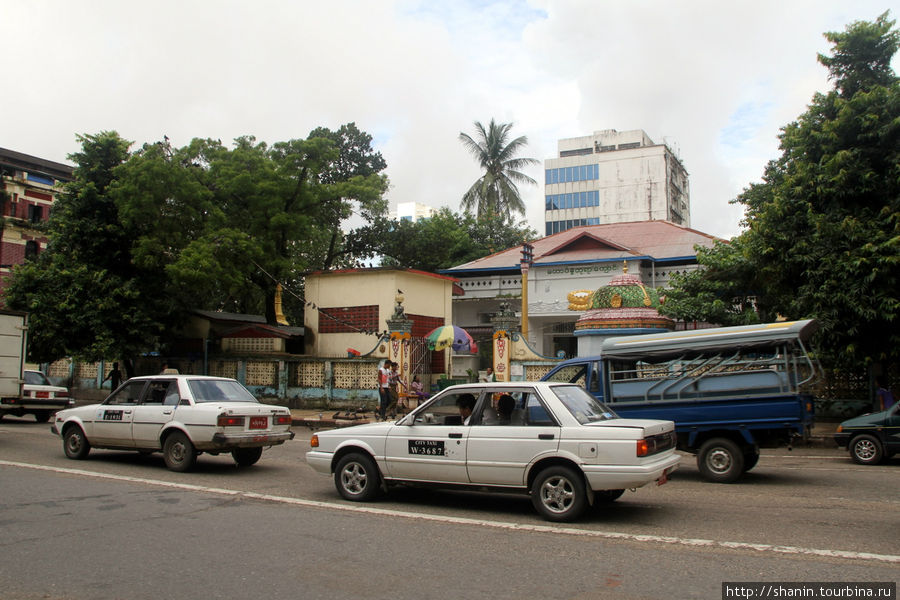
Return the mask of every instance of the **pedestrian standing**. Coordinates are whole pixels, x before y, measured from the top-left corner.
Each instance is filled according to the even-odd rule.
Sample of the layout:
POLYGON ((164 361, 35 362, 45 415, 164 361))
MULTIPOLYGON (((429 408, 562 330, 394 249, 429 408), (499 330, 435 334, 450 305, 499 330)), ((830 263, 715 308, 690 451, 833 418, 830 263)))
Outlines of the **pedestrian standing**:
POLYGON ((104 381, 110 380, 111 385, 110 389, 114 390, 118 388, 121 381, 122 375, 119 369, 119 363, 114 361, 112 369, 105 379, 101 382, 101 386, 104 381))
POLYGON ((878 407, 878 411, 884 411, 889 409, 894 403, 894 398, 890 389, 884 386, 880 380, 876 378, 876 385, 877 391, 876 391, 878 407))
POLYGON ((379 395, 380 401, 378 414, 381 420, 385 420, 386 410, 390 400, 389 384, 390 378, 390 361, 386 361, 378 368, 378 377, 379 395))
POLYGON ((389 390, 390 398, 389 411, 392 417, 396 416, 396 411, 399 404, 399 389, 400 385, 406 385, 402 382, 399 370, 399 364, 396 362, 391 362, 390 365, 391 366, 389 374, 389 390))

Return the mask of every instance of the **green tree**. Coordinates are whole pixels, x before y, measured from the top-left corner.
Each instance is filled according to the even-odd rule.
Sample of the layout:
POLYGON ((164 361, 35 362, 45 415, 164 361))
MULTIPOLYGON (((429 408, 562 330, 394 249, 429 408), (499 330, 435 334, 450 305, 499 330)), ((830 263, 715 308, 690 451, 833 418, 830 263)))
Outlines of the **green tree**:
POLYGON ((900 37, 885 13, 874 23, 854 22, 842 33, 825 33, 834 46, 833 57, 819 56, 837 87, 827 94, 816 94, 806 112, 783 129, 780 138, 781 156, 767 165, 762 182, 750 186, 736 200, 745 206, 745 231, 733 242, 733 251, 708 253, 712 267, 699 276, 733 316, 744 312, 745 303, 728 301, 741 296, 727 277, 731 272, 745 295, 755 295, 763 317, 769 319, 778 314, 790 319, 816 317, 822 325, 816 346, 826 364, 853 368, 897 361, 900 350, 900 302, 895 291, 900 287, 900 88, 889 64, 897 49, 900 37))
MULTIPOLYGON (((183 322, 190 309, 201 308, 265 314, 269 323, 275 323, 274 300, 277 281, 298 288, 306 272, 320 269, 346 249, 328 251, 320 230, 342 210, 338 205, 357 203, 373 214, 382 209, 386 178, 376 173, 361 173, 367 166, 353 167, 352 160, 369 161, 371 168, 383 168, 380 157, 342 159, 334 141, 319 135, 267 145, 249 137, 238 138, 230 149, 217 140, 195 139, 184 148, 173 148, 167 139, 129 154, 129 143, 113 132, 78 137, 84 149, 70 158, 76 163, 75 178, 51 210, 48 232, 51 244, 37 259, 16 269, 6 295, 9 306, 31 312, 30 352, 34 360, 49 361, 66 355, 88 360, 122 356, 130 373, 128 358, 160 347, 183 322)), ((285 309, 302 319, 302 304, 285 296, 285 309)), ((354 128, 350 133, 367 143, 369 138, 354 128)), ((365 156, 364 143, 357 146, 360 156, 365 156)))
POLYGON ((497 228, 495 222, 468 214, 458 214, 445 207, 438 210, 432 217, 415 222, 407 221, 383 221, 367 235, 367 239, 378 239, 377 246, 384 265, 434 272, 469 262, 494 252, 518 245, 537 236, 536 232, 524 223, 497 228))
POLYGON ((315 213, 318 226, 315 231, 318 235, 316 246, 324 252, 320 260, 321 268, 327 270, 337 266, 348 266, 367 252, 366 248, 347 244, 346 235, 342 228, 355 212, 365 224, 385 216, 387 212, 387 200, 383 197, 389 183, 383 174, 386 164, 381 154, 371 149, 372 136, 358 129, 355 123, 351 122, 334 131, 324 128, 313 129, 308 139, 322 138, 330 141, 337 152, 331 155, 321 171, 319 182, 322 186, 318 207, 315 213))
POLYGON ((688 322, 708 322, 725 326, 746 325, 769 319, 761 315, 758 297, 761 285, 756 276, 755 266, 749 259, 746 251, 743 247, 743 239, 739 237, 729 242, 716 241, 711 248, 697 247, 697 259, 700 269, 673 275, 660 312, 688 322))
MULTIPOLYGON (((368 216, 387 210, 382 196, 388 183, 385 177, 373 171, 383 168, 383 161, 367 147, 371 137, 347 125, 336 135, 319 128, 305 140, 290 140, 269 146, 250 137, 238 138, 230 150, 217 141, 195 139, 185 148, 173 149, 165 143, 144 146, 118 173, 116 198, 129 228, 140 231, 134 242, 141 262, 166 271, 179 294, 190 296, 182 301, 195 307, 265 314, 269 323, 275 323, 274 298, 277 282, 285 282, 291 290, 301 288, 305 272, 330 268, 355 251, 344 246, 340 225, 356 205, 368 216), (334 140, 346 144, 341 149, 334 140)), ((302 307, 291 297, 285 296, 285 310, 294 321, 302 317, 302 307)))
MULTIPOLYGON (((130 233, 121 226, 116 205, 109 192, 115 169, 127 159, 130 143, 112 131, 78 137, 83 149, 68 158, 76 163, 73 181, 67 185, 52 208, 48 224, 49 246, 38 257, 15 268, 5 295, 9 307, 30 312, 29 355, 33 361, 48 362, 67 355, 94 361, 107 357, 130 357, 157 344, 166 328, 172 323, 173 308, 170 297, 159 291, 166 288, 164 274, 143 268, 132 260, 130 233)), ((125 364, 130 374, 131 364, 125 364)))
POLYGON ((463 196, 461 206, 465 212, 473 212, 478 216, 501 220, 504 224, 513 212, 525 216, 525 206, 521 198, 517 184, 537 185, 535 180, 520 171, 526 167, 540 163, 536 159, 517 157, 527 144, 527 137, 523 136, 511 139, 512 123, 497 124, 492 118, 486 130, 480 122, 475 121, 475 138, 461 132, 458 136, 463 145, 479 163, 484 173, 469 189, 463 196))

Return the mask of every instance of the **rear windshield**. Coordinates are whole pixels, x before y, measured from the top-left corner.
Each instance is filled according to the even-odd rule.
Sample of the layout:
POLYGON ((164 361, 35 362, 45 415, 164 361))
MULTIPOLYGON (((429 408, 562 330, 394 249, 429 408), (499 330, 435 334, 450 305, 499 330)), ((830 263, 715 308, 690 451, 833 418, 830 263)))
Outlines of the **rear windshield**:
POLYGON ((610 408, 597 400, 583 389, 575 385, 562 385, 552 387, 555 394, 570 413, 582 424, 619 418, 610 408))
POLYGON ((239 383, 235 381, 209 380, 189 380, 188 384, 195 402, 197 403, 214 402, 258 402, 254 396, 244 387, 239 383))
POLYGON ((26 384, 37 385, 52 385, 43 373, 35 371, 25 371, 24 375, 24 379, 26 384))

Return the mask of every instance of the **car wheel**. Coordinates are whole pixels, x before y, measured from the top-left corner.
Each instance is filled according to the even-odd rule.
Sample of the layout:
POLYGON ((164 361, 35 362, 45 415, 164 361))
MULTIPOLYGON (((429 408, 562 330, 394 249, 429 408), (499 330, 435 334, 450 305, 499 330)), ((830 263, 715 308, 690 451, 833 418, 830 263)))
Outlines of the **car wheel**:
POLYGON ((702 476, 709 481, 721 483, 730 483, 735 481, 743 474, 744 462, 744 453, 736 443, 726 438, 714 438, 705 442, 700 448, 697 459, 699 469, 702 476))
POLYGON ((353 501, 369 501, 378 496, 380 492, 381 476, 377 466, 373 460, 366 454, 354 452, 343 456, 338 462, 334 474, 335 486, 343 498, 353 501))
POLYGON ((622 489, 614 489, 612 490, 600 490, 594 492, 594 504, 604 504, 613 502, 622 496, 626 490, 622 489))
POLYGON ((196 454, 193 445, 184 433, 178 432, 174 432, 167 437, 163 446, 163 453, 166 466, 171 470, 177 472, 185 472, 191 469, 194 465, 196 461, 196 454))
POLYGON ((744 461, 743 472, 747 472, 754 468, 758 462, 760 455, 758 448, 755 447, 750 449, 744 453, 744 461))
POLYGON ((248 467, 254 465, 261 457, 263 449, 262 447, 256 447, 254 448, 239 448, 232 451, 232 456, 237 465, 243 467, 248 467))
POLYGON ((868 434, 856 436, 850 443, 850 451, 852 459, 858 464, 867 465, 875 465, 882 461, 884 454, 882 446, 878 439, 873 436, 868 434))
POLYGON ((34 412, 35 419, 37 423, 45 423, 49 421, 52 415, 52 411, 48 410, 40 410, 34 412))
POLYGON ((582 475, 571 468, 563 466, 550 466, 538 473, 532 485, 531 494, 532 503, 539 514, 546 520, 560 522, 572 521, 578 518, 586 508, 587 500, 584 481, 582 475))
POLYGON ((76 460, 84 459, 88 454, 90 450, 90 445, 82 429, 76 425, 71 425, 64 431, 63 438, 64 451, 68 458, 76 460))

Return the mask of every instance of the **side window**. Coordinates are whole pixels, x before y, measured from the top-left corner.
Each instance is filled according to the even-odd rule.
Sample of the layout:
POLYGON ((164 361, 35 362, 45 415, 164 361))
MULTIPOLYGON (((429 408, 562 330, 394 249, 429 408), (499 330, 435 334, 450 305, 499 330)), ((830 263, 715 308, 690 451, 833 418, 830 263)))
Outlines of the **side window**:
POLYGON ((601 382, 600 373, 599 362, 592 362, 591 365, 591 369, 590 388, 588 391, 592 393, 593 395, 598 396, 602 394, 600 383, 601 382))
POLYGON ((468 417, 474 409, 477 399, 477 395, 470 393, 455 393, 441 396, 427 405, 424 410, 416 414, 415 425, 461 425, 465 423, 468 417))
POLYGON ((103 403, 109 405, 137 404, 141 397, 141 393, 145 387, 146 381, 133 381, 122 386, 103 403))
POLYGON ((167 406, 177 406, 181 400, 177 381, 171 381, 166 390, 163 404, 167 406))
POLYGON ((547 381, 566 383, 575 383, 584 388, 586 384, 586 363, 579 363, 581 364, 568 365, 560 369, 547 378, 547 381))
MULTIPOLYGON (((174 386, 177 399, 177 383, 173 381, 154 381, 149 384, 143 403, 146 404, 168 404, 167 400, 170 393, 170 389, 174 386)), ((177 404, 177 400, 173 404, 177 404)))
POLYGON ((525 424, 531 426, 556 426, 555 422, 546 409, 535 394, 528 394, 524 400, 525 424))

